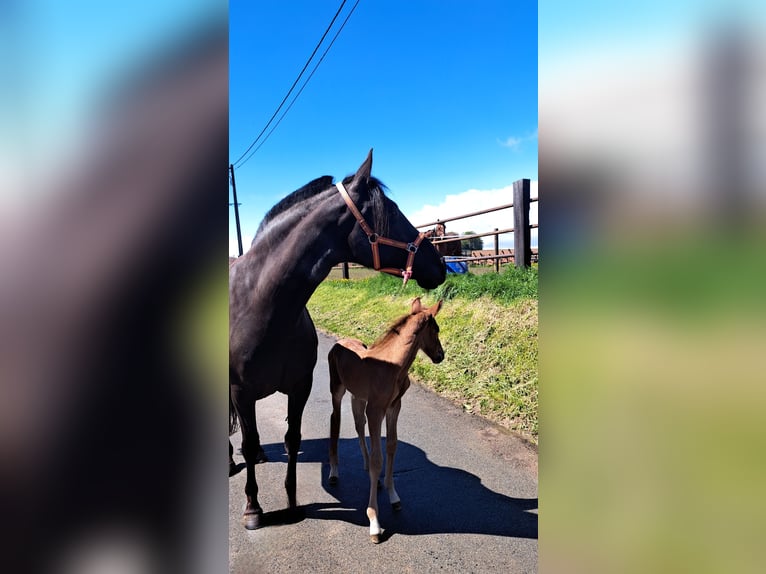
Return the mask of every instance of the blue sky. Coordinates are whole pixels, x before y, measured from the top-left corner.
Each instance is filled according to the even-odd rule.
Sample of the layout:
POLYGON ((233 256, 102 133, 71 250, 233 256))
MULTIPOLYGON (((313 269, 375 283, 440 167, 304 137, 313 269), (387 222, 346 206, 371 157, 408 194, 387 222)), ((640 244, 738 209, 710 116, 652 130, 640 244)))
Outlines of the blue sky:
MULTIPOLYGON (((403 212, 413 220, 427 206, 438 208, 448 196, 460 196, 469 190, 500 190, 522 178, 537 179, 537 2, 480 1, 474 2, 424 0, 406 1, 361 0, 336 42, 295 104, 261 149, 235 171, 245 250, 265 212, 281 198, 319 175, 344 176, 356 170, 370 148, 374 148, 373 173, 387 184, 403 212)), ((340 5, 340 0, 273 2, 234 0, 229 5, 230 31, 230 161, 237 160, 265 125, 295 79, 340 5)), ((325 42, 329 42, 355 2, 348 1, 325 42)), ((236 234, 232 209, 230 220, 230 252, 236 255, 236 234)), ((475 200, 465 211, 476 210, 475 200)))

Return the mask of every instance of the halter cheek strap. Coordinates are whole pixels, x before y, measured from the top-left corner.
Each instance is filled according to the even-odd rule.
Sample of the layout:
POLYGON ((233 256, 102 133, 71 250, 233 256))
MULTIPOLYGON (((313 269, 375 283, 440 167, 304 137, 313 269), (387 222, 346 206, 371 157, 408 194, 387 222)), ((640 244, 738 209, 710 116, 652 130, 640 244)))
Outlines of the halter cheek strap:
POLYGON ((373 267, 375 270, 398 276, 403 278, 403 287, 412 276, 412 270, 414 263, 414 258, 420 244, 425 236, 421 231, 413 242, 407 243, 394 240, 378 235, 368 224, 341 182, 337 182, 336 187, 344 200, 347 206, 367 236, 371 246, 373 261, 373 267), (408 255, 405 269, 381 268, 378 247, 379 243, 408 251, 408 255))

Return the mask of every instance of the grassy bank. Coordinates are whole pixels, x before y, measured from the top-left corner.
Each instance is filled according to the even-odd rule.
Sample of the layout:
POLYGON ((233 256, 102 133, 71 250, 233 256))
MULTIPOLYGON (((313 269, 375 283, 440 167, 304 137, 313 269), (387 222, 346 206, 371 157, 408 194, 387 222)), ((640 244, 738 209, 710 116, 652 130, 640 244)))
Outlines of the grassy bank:
POLYGON ((525 271, 510 268, 500 274, 452 276, 437 290, 425 292, 414 284, 402 289, 400 280, 380 274, 360 280, 325 280, 315 292, 308 306, 318 328, 336 335, 355 337, 369 344, 381 334, 393 320, 407 312, 412 298, 421 295, 426 305, 443 298, 445 303, 439 315, 440 335, 446 354, 445 362, 435 366, 420 353, 410 373, 421 383, 461 405, 465 410, 483 416, 536 441, 537 431, 537 269, 525 271))

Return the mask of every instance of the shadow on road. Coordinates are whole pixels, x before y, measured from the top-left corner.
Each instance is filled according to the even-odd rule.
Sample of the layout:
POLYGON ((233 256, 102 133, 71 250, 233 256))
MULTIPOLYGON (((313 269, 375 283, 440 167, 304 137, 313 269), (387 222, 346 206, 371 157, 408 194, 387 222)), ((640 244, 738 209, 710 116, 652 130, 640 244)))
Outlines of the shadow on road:
MULTIPOLYGON (((477 476, 461 469, 440 466, 430 461, 422 449, 400 440, 398 444, 394 470, 396 489, 402 500, 402 511, 392 511, 385 489, 379 488, 379 516, 387 538, 395 534, 410 535, 445 533, 466 533, 538 539, 538 515, 530 511, 538 508, 538 498, 525 499, 509 497, 486 488, 477 476)), ((281 512, 275 513, 274 520, 268 519, 269 525, 297 521, 305 518, 323 520, 340 520, 359 526, 369 526, 366 512, 369 489, 368 473, 363 470, 358 442, 356 438, 339 440, 340 475, 338 484, 331 486, 328 482, 328 439, 311 439, 302 441, 299 463, 322 463, 322 486, 337 502, 308 504, 299 509, 301 517, 296 520, 294 516, 283 522, 281 512)), ((285 460, 283 443, 264 445, 264 450, 271 461, 285 460)))

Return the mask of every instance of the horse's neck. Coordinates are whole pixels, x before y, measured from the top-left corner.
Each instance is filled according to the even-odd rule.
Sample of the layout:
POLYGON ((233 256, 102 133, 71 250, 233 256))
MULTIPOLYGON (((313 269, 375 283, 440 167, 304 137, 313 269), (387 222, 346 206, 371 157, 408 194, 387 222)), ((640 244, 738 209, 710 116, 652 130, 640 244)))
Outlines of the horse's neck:
POLYGON ((280 214, 256 236, 247 256, 258 269, 260 291, 265 295, 297 309, 302 309, 315 289, 329 273, 332 267, 348 257, 344 235, 350 233, 351 225, 347 231, 339 226, 334 204, 343 202, 336 193, 325 191, 280 214))

